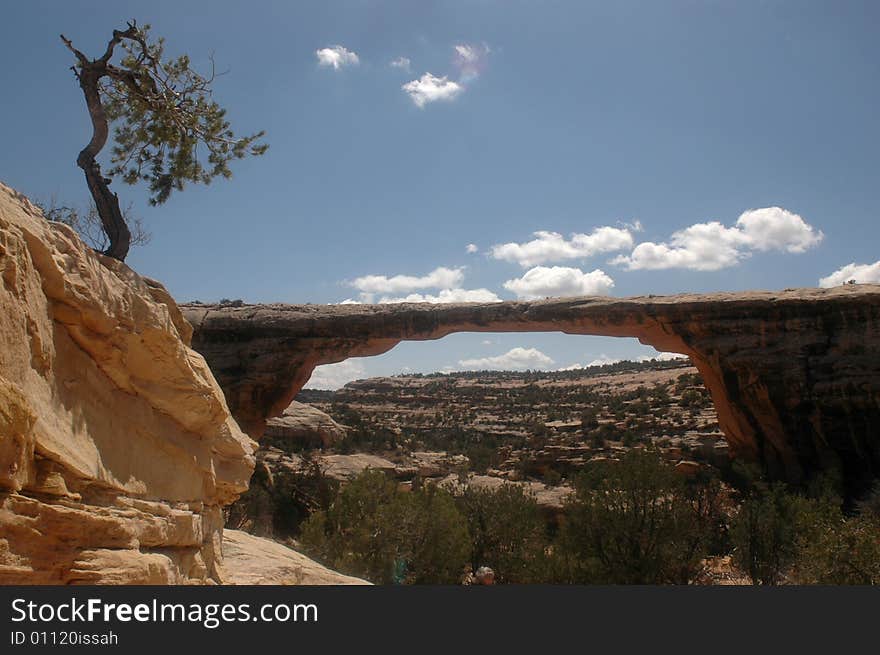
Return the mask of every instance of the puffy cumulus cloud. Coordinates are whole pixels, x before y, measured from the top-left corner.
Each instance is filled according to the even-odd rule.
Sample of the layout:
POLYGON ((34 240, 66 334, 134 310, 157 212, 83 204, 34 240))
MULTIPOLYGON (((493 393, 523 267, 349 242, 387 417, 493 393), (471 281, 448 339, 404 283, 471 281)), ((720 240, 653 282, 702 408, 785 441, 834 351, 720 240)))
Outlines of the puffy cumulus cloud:
POLYGON ((335 45, 328 47, 319 49, 315 51, 319 66, 326 67, 332 67, 335 71, 345 67, 358 65, 360 61, 357 54, 341 45, 335 45))
POLYGON ((880 260, 872 264, 860 264, 852 263, 842 267, 829 275, 819 280, 819 287, 828 288, 843 284, 853 279, 858 283, 873 283, 880 284, 880 260))
POLYGON ((365 367, 357 359, 348 359, 338 363, 318 366, 314 370, 309 380, 303 387, 312 389, 335 390, 354 380, 362 379, 367 376, 365 367))
POLYGON ((523 299, 535 299, 545 297, 561 297, 591 295, 608 295, 614 284, 613 279, 599 269, 586 273, 577 268, 559 267, 548 267, 538 266, 527 271, 522 277, 506 281, 503 286, 523 299))
POLYGON ((747 254, 741 249, 748 243, 745 235, 736 228, 727 228, 720 223, 714 222, 696 224, 673 234, 668 243, 644 242, 636 246, 629 256, 622 255, 613 259, 611 263, 625 266, 628 270, 651 269, 683 268, 706 271, 716 270, 734 265, 747 254))
POLYGON ((455 289, 442 289, 437 295, 413 293, 403 297, 383 297, 378 300, 380 304, 385 303, 389 304, 400 303, 418 303, 422 302, 438 304, 445 303, 478 302, 500 302, 501 300, 496 294, 484 288, 474 289, 453 288, 455 289))
POLYGON ((417 80, 413 80, 402 85, 402 89, 410 98, 417 107, 422 108, 429 103, 441 101, 451 102, 462 93, 465 88, 460 84, 447 78, 449 76, 436 77, 430 73, 426 73, 417 80))
POLYGON ((746 236, 749 246, 760 251, 776 250, 794 253, 802 253, 820 243, 824 237, 823 233, 806 223, 802 217, 782 208, 774 207, 749 210, 741 214, 736 224, 737 228, 746 236))
POLYGON ((475 244, 471 243, 466 245, 466 252, 469 254, 474 254, 478 252, 479 250, 478 246, 475 244))
POLYGON ((389 66, 401 69, 408 73, 411 72, 411 61, 409 58, 401 56, 394 59, 389 63, 389 66))
POLYGON ((596 229, 589 234, 575 233, 567 240, 559 233, 548 231, 539 231, 534 233, 535 239, 524 243, 505 243, 492 246, 489 252, 494 259, 515 262, 526 268, 545 263, 588 257, 599 254, 632 248, 634 242, 630 229, 605 226, 596 229))
POLYGON ((539 350, 534 348, 515 347, 502 355, 472 359, 460 360, 459 365, 466 370, 512 370, 545 369, 553 365, 555 361, 539 350))
POLYGON ((743 212, 733 227, 727 227, 717 221, 695 224, 674 233, 666 243, 644 242, 637 245, 629 255, 622 255, 612 259, 611 264, 621 265, 630 270, 653 270, 677 268, 705 271, 718 270, 732 266, 750 255, 752 250, 800 253, 819 244, 824 237, 823 233, 808 224, 798 215, 778 207, 770 207, 743 212))
POLYGON ((376 293, 393 294, 406 293, 422 289, 434 288, 439 289, 451 289, 460 287, 464 279, 464 273, 462 268, 438 267, 426 275, 422 276, 397 275, 390 277, 382 275, 369 275, 357 278, 349 284, 363 293, 376 293))

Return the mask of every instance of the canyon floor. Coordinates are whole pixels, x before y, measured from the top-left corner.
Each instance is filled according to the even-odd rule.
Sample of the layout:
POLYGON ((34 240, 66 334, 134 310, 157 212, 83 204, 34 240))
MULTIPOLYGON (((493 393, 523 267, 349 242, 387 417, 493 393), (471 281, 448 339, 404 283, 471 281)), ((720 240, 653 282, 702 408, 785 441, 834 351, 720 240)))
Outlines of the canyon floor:
POLYGON ((302 390, 297 399, 323 411, 347 428, 347 438, 335 446, 340 455, 359 451, 382 456, 405 468, 413 457, 427 463, 429 452, 445 451, 450 468, 514 480, 527 479, 558 484, 596 458, 613 458, 628 449, 652 444, 672 463, 708 463, 725 466, 728 448, 718 427, 716 415, 698 371, 684 359, 670 362, 624 362, 611 366, 552 372, 497 372, 491 371, 375 378, 353 382, 336 391, 302 390))

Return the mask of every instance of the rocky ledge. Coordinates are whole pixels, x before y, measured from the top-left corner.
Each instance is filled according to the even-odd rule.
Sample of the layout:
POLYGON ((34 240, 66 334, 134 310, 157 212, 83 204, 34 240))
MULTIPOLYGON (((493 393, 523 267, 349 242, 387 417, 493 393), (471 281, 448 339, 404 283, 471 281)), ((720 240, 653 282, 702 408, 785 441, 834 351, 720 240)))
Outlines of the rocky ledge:
POLYGON ((234 557, 223 567, 223 508, 247 488, 254 466, 254 443, 232 419, 221 390, 202 356, 189 347, 192 329, 162 285, 142 277, 123 264, 90 251, 69 227, 46 221, 39 210, 18 193, 0 184, 0 509, 0 584, 193 584, 259 580, 246 574, 264 556, 277 564, 268 582, 346 581, 280 545, 230 536, 234 557), (242 551, 251 552, 250 564, 242 563, 242 551))

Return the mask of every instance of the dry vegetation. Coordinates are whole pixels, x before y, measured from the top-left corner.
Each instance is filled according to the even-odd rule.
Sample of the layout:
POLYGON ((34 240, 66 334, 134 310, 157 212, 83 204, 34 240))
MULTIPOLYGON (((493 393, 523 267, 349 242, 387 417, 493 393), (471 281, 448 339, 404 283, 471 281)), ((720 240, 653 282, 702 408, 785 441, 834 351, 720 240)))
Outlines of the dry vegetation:
POLYGON ((615 458, 632 447, 653 444, 672 463, 692 460, 723 466, 727 460, 727 446, 718 428, 714 408, 697 370, 685 362, 621 363, 611 366, 556 372, 467 372, 442 375, 414 375, 356 381, 335 392, 304 390, 298 399, 316 406, 350 429, 348 438, 340 447, 343 452, 369 452, 393 459, 414 451, 440 450, 469 457, 471 471, 514 479, 533 478, 556 484, 580 470, 590 459, 615 458))

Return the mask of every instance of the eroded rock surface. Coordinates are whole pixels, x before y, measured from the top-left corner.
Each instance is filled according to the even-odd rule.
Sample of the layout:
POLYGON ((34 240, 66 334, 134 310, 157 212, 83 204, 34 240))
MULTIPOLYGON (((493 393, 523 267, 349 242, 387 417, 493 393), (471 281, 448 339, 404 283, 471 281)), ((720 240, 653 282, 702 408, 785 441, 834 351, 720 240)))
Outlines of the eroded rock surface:
POLYGON ((346 435, 346 429, 324 412, 307 404, 294 401, 283 411, 281 416, 268 419, 264 433, 265 441, 283 448, 300 447, 330 447, 344 439, 346 435))
POLYGON ((220 582, 222 508, 246 489, 254 466, 254 444, 231 417, 224 396, 202 356, 187 346, 192 330, 163 286, 139 276, 123 264, 94 253, 66 226, 46 221, 35 207, 11 189, 0 184, 0 453, 0 583, 166 584, 220 582))
POLYGON ((236 530, 226 529, 223 538, 224 559, 222 567, 224 580, 227 584, 244 585, 369 585, 367 581, 338 573, 277 542, 236 530))
POLYGON ((280 414, 319 365, 386 352, 402 340, 436 339, 455 332, 522 332, 557 331, 574 334, 633 337, 660 350, 687 354, 700 371, 713 399, 721 426, 733 455, 761 462, 772 475, 796 481, 822 470, 839 468, 851 492, 857 491, 880 473, 880 285, 846 285, 839 288, 626 298, 577 298, 483 304, 318 305, 186 306, 182 311, 195 328, 193 346, 204 355, 225 392, 233 415, 253 437, 260 437, 267 418, 280 414))

